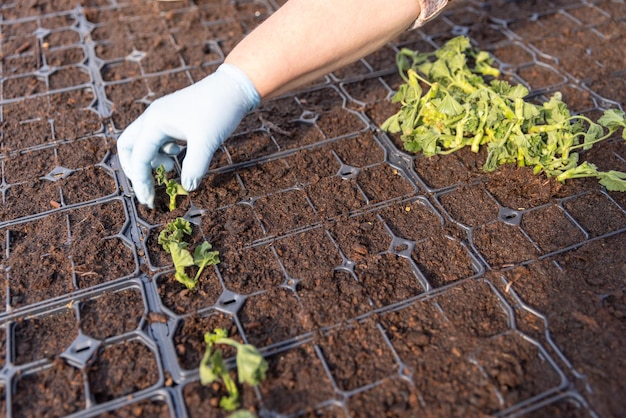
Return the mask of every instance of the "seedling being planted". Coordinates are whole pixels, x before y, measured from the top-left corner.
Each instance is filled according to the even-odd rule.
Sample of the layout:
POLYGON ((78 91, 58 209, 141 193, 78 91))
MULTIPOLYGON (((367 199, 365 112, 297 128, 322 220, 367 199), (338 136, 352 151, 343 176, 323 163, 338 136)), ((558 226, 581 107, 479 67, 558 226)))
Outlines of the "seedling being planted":
POLYGON ((265 379, 268 366, 266 361, 255 346, 248 344, 242 344, 228 337, 227 331, 217 327, 213 333, 206 333, 204 337, 206 348, 199 370, 201 384, 206 385, 221 379, 228 394, 220 399, 220 407, 229 412, 234 411, 240 407, 240 399, 238 387, 230 375, 221 350, 215 347, 218 343, 232 346, 237 349, 236 359, 238 380, 240 384, 246 383, 252 386, 256 386, 265 379))
POLYGON ((205 267, 211 265, 215 265, 219 263, 219 251, 209 251, 212 249, 212 245, 206 241, 204 241, 199 245, 195 248, 193 256, 193 263, 199 268, 194 278, 194 281, 197 282, 205 267))
POLYGON ((192 231, 191 224, 183 218, 179 217, 166 225, 165 229, 161 231, 158 238, 158 242, 166 252, 171 255, 175 269, 175 279, 186 286, 189 290, 194 289, 200 277, 206 266, 219 264, 219 251, 211 251, 212 245, 205 241, 196 247, 192 256, 188 248, 188 243, 183 240, 185 235, 191 235, 192 231), (194 265, 199 268, 194 278, 190 278, 185 271, 186 268, 194 265))
POLYGON ((170 211, 176 210, 176 198, 179 196, 183 196, 188 195, 188 192, 176 181, 172 179, 167 179, 167 173, 164 166, 161 165, 155 169, 155 180, 158 185, 166 185, 166 192, 169 196, 169 203, 168 207, 170 211))
MULTIPOLYGON (((468 145, 473 152, 478 152, 481 146, 486 145, 488 150, 484 171, 492 171, 502 164, 515 163, 519 166, 532 166, 535 174, 544 173, 561 181, 578 177, 596 177, 609 191, 626 191, 626 173, 615 171, 601 172, 593 164, 586 162, 579 164, 579 150, 588 150, 595 144, 611 137, 617 130, 626 128, 626 115, 621 110, 609 109, 595 122, 582 115, 571 115, 559 91, 547 102, 540 106, 525 100, 530 91, 521 85, 511 85, 503 80, 498 80, 499 70, 493 67, 490 56, 485 52, 472 49, 468 38, 460 36, 449 41, 434 53, 421 53, 403 48, 397 56, 397 63, 404 82, 392 100, 402 104, 400 111, 384 122, 381 128, 392 133, 400 133, 406 151, 421 152, 427 156, 452 153, 468 145)), ((622 130, 622 138, 626 139, 626 132, 622 130)))

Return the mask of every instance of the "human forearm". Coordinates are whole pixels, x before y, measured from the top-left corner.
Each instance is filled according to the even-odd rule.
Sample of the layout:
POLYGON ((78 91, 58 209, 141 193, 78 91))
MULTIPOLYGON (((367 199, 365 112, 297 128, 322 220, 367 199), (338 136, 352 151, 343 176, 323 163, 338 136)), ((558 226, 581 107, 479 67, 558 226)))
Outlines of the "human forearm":
POLYGON ((161 164, 171 169, 174 164, 170 156, 163 154, 164 145, 179 140, 186 141, 187 148, 181 171, 181 183, 187 191, 196 189, 207 170, 214 152, 232 133, 246 114, 259 105, 261 99, 279 95, 304 84, 372 52, 409 27, 420 13, 419 0, 291 0, 244 39, 231 53, 217 71, 192 85, 156 100, 118 138, 117 147, 122 168, 131 181, 137 201, 152 207, 154 202, 153 168, 161 164))
POLYGON ((229 54, 225 61, 237 67, 247 74, 262 98, 277 96, 344 66, 376 50, 410 26, 420 13, 418 1, 411 0, 290 0, 249 35, 229 54))

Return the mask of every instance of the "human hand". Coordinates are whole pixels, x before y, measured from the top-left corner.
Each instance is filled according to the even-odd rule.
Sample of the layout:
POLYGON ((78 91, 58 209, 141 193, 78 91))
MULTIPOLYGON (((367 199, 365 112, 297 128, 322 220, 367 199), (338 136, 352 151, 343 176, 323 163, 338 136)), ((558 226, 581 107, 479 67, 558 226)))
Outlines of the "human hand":
POLYGON ((138 201, 152 208, 154 200, 154 183, 151 170, 162 164, 170 171, 173 167, 173 159, 161 150, 177 139, 187 142, 187 151, 182 165, 181 184, 188 192, 196 189, 209 166, 213 154, 237 127, 245 115, 259 105, 260 97, 247 75, 233 65, 223 63, 215 72, 197 83, 154 101, 141 116, 128 126, 118 139, 117 146, 120 162, 123 170, 131 182, 138 201))

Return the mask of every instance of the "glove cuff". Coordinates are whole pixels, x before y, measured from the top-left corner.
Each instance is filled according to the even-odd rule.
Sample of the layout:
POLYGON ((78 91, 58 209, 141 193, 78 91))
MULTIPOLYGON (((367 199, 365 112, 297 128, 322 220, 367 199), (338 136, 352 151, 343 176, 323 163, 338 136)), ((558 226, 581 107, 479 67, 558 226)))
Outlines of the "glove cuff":
POLYGON ((245 102, 244 105, 246 112, 250 112, 258 107, 261 101, 260 96, 249 77, 241 70, 235 66, 227 63, 222 63, 215 72, 226 77, 234 82, 237 87, 241 92, 245 102))

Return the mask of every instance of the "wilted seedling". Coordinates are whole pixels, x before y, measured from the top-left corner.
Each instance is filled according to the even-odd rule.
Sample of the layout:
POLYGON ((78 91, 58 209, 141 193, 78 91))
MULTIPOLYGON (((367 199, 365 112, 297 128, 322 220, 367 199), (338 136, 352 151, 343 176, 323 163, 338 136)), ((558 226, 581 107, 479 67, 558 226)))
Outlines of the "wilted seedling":
MULTIPOLYGON (((484 171, 492 171, 501 165, 509 163, 533 167, 535 175, 542 172, 561 181, 578 177, 595 177, 610 191, 626 191, 626 173, 614 171, 601 172, 593 164, 586 162, 579 163, 579 150, 588 150, 595 144, 611 137, 617 130, 626 128, 626 117, 623 111, 608 109, 596 123, 583 115, 571 115, 559 92, 555 93, 549 101, 539 106, 526 100, 529 90, 521 85, 512 86, 507 81, 496 79, 489 82, 483 77, 498 77, 499 71, 491 65, 491 59, 486 52, 472 49, 468 37, 460 36, 449 41, 434 53, 424 53, 403 49, 398 53, 397 63, 405 83, 400 86, 392 101, 402 104, 400 111, 385 121, 380 128, 393 133, 400 133, 405 149, 412 152, 421 152, 428 156, 451 153, 468 146, 475 153, 485 144, 488 148, 484 171)), ((626 140, 626 131, 621 135, 626 140)))
POLYGON ((161 231, 158 238, 158 242, 166 252, 171 255, 175 269, 175 279, 186 286, 189 290, 195 288, 201 274, 206 266, 211 265, 219 264, 219 251, 211 251, 212 245, 205 241, 195 248, 193 257, 188 249, 188 243, 183 240, 185 235, 191 235, 192 230, 189 222, 183 218, 179 217, 167 224, 165 229, 161 231), (184 269, 194 265, 198 266, 198 270, 193 279, 189 277, 184 269))
POLYGON ((236 359, 238 380, 241 384, 246 383, 254 387, 265 379, 268 368, 268 364, 256 347, 250 344, 242 344, 228 337, 226 329, 216 328, 213 333, 206 333, 204 337, 206 345, 206 350, 199 368, 201 384, 207 385, 217 380, 221 379, 228 393, 220 401, 220 406, 227 411, 233 411, 240 407, 239 396, 239 391, 236 384, 231 377, 223 358, 221 350, 214 347, 218 344, 227 344, 237 349, 236 359))
POLYGON ((155 180, 158 185, 166 185, 166 192, 169 196, 169 203, 168 207, 170 211, 176 210, 176 198, 179 196, 184 196, 189 194, 177 181, 167 178, 167 173, 164 166, 161 165, 155 169, 155 180))

